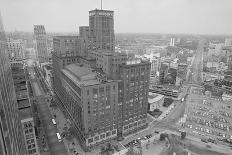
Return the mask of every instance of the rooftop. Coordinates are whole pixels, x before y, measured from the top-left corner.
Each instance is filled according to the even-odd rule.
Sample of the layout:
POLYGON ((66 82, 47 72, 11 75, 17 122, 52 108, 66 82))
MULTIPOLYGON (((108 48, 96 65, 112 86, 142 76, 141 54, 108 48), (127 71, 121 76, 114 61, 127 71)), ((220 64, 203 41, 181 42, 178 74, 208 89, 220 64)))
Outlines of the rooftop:
POLYGON ((84 86, 99 84, 99 82, 96 77, 96 73, 93 72, 93 70, 83 65, 77 64, 70 64, 65 67, 65 69, 62 69, 62 72, 68 77, 75 83, 79 85, 86 85, 84 86))
POLYGON ((22 109, 19 110, 19 114, 20 120, 26 119, 32 117, 32 112, 30 107, 22 109))
POLYGON ((23 109, 31 106, 28 99, 20 99, 22 100, 17 100, 18 104, 18 109, 23 109))
POLYGON ((129 60, 125 62, 127 63, 120 65, 126 67, 131 66, 142 65, 146 65, 151 63, 148 61, 144 61, 140 59, 131 59, 133 60, 129 60))
POLYGON ((156 102, 160 100, 165 96, 163 95, 154 93, 150 92, 149 91, 148 99, 148 103, 152 103, 156 102))

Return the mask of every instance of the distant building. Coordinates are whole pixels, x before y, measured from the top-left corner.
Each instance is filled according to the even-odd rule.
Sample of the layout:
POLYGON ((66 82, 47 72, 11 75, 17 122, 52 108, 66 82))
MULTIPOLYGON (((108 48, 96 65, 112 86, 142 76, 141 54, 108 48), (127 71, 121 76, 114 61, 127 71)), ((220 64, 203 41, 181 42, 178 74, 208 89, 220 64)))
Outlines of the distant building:
POLYGON ((7 40, 7 47, 10 60, 21 59, 25 58, 25 45, 23 41, 21 40, 16 40, 9 38, 7 40))
POLYGON ((174 47, 172 46, 175 46, 175 38, 171 38, 170 45, 170 46, 174 47))
POLYGON ((39 62, 44 62, 49 61, 49 56, 48 52, 47 39, 46 33, 44 25, 34 25, 34 35, 36 42, 36 58, 37 58, 39 62))
POLYGON ((88 54, 88 49, 90 49, 90 37, 89 37, 90 35, 89 26, 80 26, 79 29, 79 39, 81 48, 83 55, 84 56, 88 56, 89 52, 88 54))
POLYGON ((108 50, 113 52, 115 49, 115 44, 114 25, 114 12, 112 11, 106 10, 102 10, 94 9, 96 10, 89 11, 89 22, 90 40, 91 41, 90 45, 92 49, 108 50))
POLYGON ((225 41, 225 46, 232 46, 232 38, 226 38, 225 41))
POLYGON ((148 110, 150 111, 154 111, 155 109, 159 109, 161 106, 162 108, 162 106, 164 102, 164 95, 154 93, 150 92, 149 91, 148 100, 148 110))
POLYGON ((187 73, 188 65, 183 63, 179 63, 178 66, 177 73, 177 77, 183 81, 187 80, 186 79, 187 73))
POLYGON ((89 32, 89 26, 80 26, 79 29, 79 35, 80 37, 85 39, 86 40, 90 39, 89 38, 89 34, 90 30, 89 32))
POLYGON ((41 65, 42 69, 43 77, 49 88, 52 88, 52 82, 53 78, 52 71, 52 64, 50 63, 44 63, 42 64, 41 65))
POLYGON ((34 48, 26 48, 25 51, 25 59, 36 59, 36 52, 34 48))

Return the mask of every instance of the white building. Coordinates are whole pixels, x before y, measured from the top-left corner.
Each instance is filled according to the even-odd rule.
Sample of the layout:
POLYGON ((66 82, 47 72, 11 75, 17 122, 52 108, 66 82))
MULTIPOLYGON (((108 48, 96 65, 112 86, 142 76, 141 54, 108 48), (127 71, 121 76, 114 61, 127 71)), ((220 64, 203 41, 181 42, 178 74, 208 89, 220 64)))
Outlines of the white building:
POLYGON ((232 38, 226 38, 225 41, 225 46, 232 46, 232 38))
POLYGON ((22 59, 24 58, 25 46, 25 45, 23 41, 19 39, 20 40, 15 40, 10 38, 8 39, 7 40, 7 47, 10 60, 11 59, 22 59))
POLYGON ((164 100, 164 95, 154 93, 150 92, 149 91, 148 100, 149 111, 153 111, 157 108, 162 107, 164 100))

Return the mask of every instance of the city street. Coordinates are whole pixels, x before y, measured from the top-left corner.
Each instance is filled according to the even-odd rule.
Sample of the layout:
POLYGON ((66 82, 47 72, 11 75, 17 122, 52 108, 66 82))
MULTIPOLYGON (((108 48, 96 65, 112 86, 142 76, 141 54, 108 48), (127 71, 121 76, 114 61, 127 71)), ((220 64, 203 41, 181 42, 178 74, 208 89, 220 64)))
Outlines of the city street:
POLYGON ((34 75, 34 72, 31 68, 30 72, 33 82, 32 86, 36 97, 38 110, 39 111, 42 123, 45 129, 46 135, 43 136, 47 138, 47 142, 49 147, 48 151, 49 151, 51 155, 68 155, 68 154, 64 145, 63 142, 58 142, 57 135, 56 137, 57 129, 52 123, 52 116, 50 112, 47 104, 45 100, 45 95, 43 92, 34 75))

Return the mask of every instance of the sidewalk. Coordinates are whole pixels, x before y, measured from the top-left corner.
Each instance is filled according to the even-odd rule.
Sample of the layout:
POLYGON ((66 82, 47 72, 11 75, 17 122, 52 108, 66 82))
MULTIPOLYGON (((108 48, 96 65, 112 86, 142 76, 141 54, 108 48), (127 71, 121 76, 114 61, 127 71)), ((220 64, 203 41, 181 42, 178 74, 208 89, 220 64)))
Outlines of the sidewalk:
POLYGON ((65 137, 68 135, 64 135, 68 133, 68 129, 70 128, 71 124, 69 124, 69 123, 62 112, 56 107, 50 107, 49 105, 49 109, 52 115, 56 121, 57 125, 58 132, 59 132, 61 136, 63 141, 66 148, 66 149, 70 155, 75 155, 75 153, 79 155, 83 155, 85 154, 82 150, 78 143, 77 139, 74 137, 69 138, 73 135, 68 136, 70 137, 68 138, 65 137))

